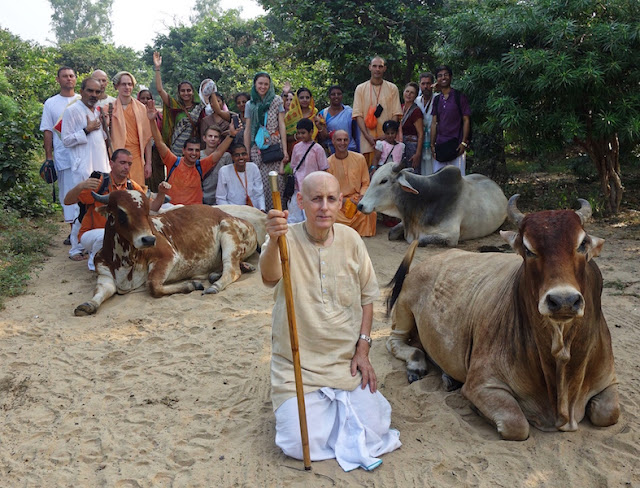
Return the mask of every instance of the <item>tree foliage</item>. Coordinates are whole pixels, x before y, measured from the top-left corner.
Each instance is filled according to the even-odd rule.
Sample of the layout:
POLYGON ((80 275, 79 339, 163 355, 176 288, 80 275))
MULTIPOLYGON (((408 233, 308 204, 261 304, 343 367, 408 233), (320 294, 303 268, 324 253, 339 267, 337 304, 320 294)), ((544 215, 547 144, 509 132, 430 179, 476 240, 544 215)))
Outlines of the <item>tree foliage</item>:
MULTIPOLYGON (((118 71, 126 70, 134 74, 139 84, 149 84, 151 76, 149 67, 133 49, 126 47, 116 46, 111 43, 107 43, 97 36, 92 36, 63 44, 58 48, 56 59, 58 64, 72 67, 80 78, 91 73, 96 69, 101 69, 111 76, 115 75, 118 71)), ((113 90, 113 86, 109 86, 108 90, 113 90)))
POLYGON ((157 36, 153 45, 146 49, 144 59, 151 64, 153 50, 159 50, 163 57, 162 74, 164 87, 170 93, 175 92, 180 81, 188 80, 197 88, 201 80, 210 78, 216 81, 220 92, 229 97, 239 91, 250 91, 254 74, 259 71, 265 71, 270 74, 277 90, 281 89, 285 81, 290 81, 294 87, 309 86, 313 89, 325 91, 332 79, 328 65, 323 60, 300 63, 286 54, 287 43, 277 42, 273 34, 266 26, 264 17, 245 21, 240 17, 238 11, 230 10, 215 19, 205 19, 189 26, 185 25, 174 27, 166 34, 157 36))
POLYGON ((291 55, 298 60, 325 59, 334 77, 347 91, 352 92, 359 83, 369 78, 368 66, 370 58, 376 54, 386 58, 388 67, 387 78, 403 83, 413 80, 419 69, 430 67, 434 61, 430 53, 437 1, 431 0, 402 0, 391 2, 384 0, 371 0, 364 2, 349 0, 340 0, 329 3, 316 0, 277 1, 273 0, 260 0, 260 4, 267 10, 268 27, 277 35, 278 40, 284 39, 292 46, 291 55))
POLYGON ((220 0, 196 0, 190 18, 191 23, 195 24, 203 20, 210 19, 216 19, 221 15, 220 0))
POLYGON ((113 0, 48 0, 54 12, 51 19, 52 25, 58 44, 62 44, 91 36, 99 36, 106 40, 111 40, 112 36, 111 27, 111 12, 113 0))
POLYGON ((636 61, 640 56, 640 3, 634 0, 613 0, 606 2, 591 0, 565 0, 561 2, 550 0, 491 0, 484 2, 460 2, 457 10, 444 18, 439 37, 441 57, 454 60, 456 66, 464 68, 463 86, 473 104, 475 123, 481 122, 486 132, 503 130, 520 141, 530 150, 540 153, 576 143, 588 153, 599 172, 603 191, 611 211, 618 212, 623 191, 620 174, 618 140, 625 144, 637 144, 640 140, 640 72, 636 61))
POLYGON ((36 46, 24 41, 4 30, 0 30, 0 207, 17 209, 23 215, 39 215, 49 211, 50 207, 46 200, 43 184, 39 178, 34 178, 35 168, 33 163, 41 146, 41 136, 39 125, 42 108, 41 102, 55 92, 56 83, 51 73, 56 71, 56 66, 52 60, 55 53, 53 49, 36 46))

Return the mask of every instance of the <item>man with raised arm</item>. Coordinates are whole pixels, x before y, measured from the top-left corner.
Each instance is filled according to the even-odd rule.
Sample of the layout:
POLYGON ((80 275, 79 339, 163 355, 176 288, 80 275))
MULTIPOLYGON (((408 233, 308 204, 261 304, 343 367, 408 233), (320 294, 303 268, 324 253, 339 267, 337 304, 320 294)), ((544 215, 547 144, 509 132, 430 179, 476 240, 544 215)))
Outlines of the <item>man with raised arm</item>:
POLYGON ((156 123, 156 111, 153 99, 147 103, 147 114, 152 134, 157 150, 165 165, 167 172, 166 180, 172 187, 166 192, 171 198, 171 203, 187 205, 203 203, 202 179, 220 160, 229 147, 237 133, 237 129, 231 124, 228 135, 209 156, 199 160, 200 152, 200 139, 192 138, 183 143, 182 157, 176 156, 164 142, 156 123))

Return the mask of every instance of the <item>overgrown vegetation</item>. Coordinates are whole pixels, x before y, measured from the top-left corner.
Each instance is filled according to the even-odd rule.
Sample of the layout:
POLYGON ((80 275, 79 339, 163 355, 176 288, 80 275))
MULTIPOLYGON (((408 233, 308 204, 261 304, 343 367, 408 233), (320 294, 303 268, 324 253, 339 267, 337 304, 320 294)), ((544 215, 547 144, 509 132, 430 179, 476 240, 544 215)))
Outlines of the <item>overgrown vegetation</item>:
POLYGON ((0 212, 0 309, 4 308, 3 301, 4 297, 11 297, 23 293, 39 264, 49 255, 48 251, 51 241, 57 230, 56 225, 44 219, 29 219, 21 217, 17 211, 4 208, 0 212))

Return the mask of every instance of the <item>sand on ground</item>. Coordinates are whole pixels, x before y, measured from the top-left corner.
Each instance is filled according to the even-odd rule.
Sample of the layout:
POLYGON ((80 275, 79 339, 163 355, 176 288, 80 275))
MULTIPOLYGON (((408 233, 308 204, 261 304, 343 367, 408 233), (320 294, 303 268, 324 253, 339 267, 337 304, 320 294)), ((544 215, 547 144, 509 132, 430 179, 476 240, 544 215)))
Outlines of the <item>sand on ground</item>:
MULTIPOLYGON (((262 285, 258 274, 245 275, 218 295, 203 296, 198 292, 155 299, 145 290, 109 299, 94 317, 74 317, 73 309, 91 297, 96 279, 83 263, 67 259, 68 248, 61 244, 68 229, 62 226, 51 256, 30 284, 27 295, 8 300, 0 316, 0 487, 451 487, 640 487, 640 228, 590 222, 587 230, 607 241, 598 262, 605 279, 603 306, 612 337, 621 401, 621 421, 610 428, 595 428, 585 419, 574 433, 542 432, 532 427, 529 439, 523 442, 501 441, 495 429, 476 414, 458 391, 444 392, 438 371, 409 386, 403 363, 389 355, 384 344, 391 330, 381 298, 375 305, 372 358, 381 390, 393 407, 392 426, 400 430, 403 447, 383 457, 383 464, 373 472, 343 472, 334 460, 313 463, 312 471, 303 471, 301 462, 284 456, 274 444, 274 417, 269 396, 270 318, 273 292, 262 285)), ((408 247, 405 242, 390 242, 383 227, 376 236, 365 240, 381 285, 389 282, 408 247)), ((480 245, 502 245, 498 233, 459 245, 474 252, 480 245)), ((416 261, 441 248, 417 250, 416 261)))

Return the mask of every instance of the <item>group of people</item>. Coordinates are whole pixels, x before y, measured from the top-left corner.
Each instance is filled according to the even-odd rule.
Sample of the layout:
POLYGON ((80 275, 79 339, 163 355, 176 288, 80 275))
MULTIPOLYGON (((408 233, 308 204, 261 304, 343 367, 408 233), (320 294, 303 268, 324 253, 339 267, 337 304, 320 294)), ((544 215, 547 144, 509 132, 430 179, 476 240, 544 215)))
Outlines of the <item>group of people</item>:
POLYGON ((159 211, 167 195, 173 204, 232 204, 253 206, 267 213, 267 238, 260 257, 262 280, 268 286, 276 286, 271 375, 273 404, 276 417, 276 443, 290 456, 302 458, 291 356, 277 240, 283 235, 289 244, 295 304, 299 322, 303 378, 308 415, 314 419, 310 440, 312 460, 336 458, 346 471, 360 466, 371 470, 382 462, 377 457, 400 446, 399 433, 390 427, 391 407, 377 389, 376 375, 368 359, 374 302, 379 293, 374 270, 361 237, 376 235, 376 215, 359 213, 356 206, 369 186, 371 173, 384 163, 401 163, 425 175, 449 164, 457 165, 464 174, 470 115, 467 97, 451 88, 451 70, 444 65, 405 86, 402 106, 397 86, 383 78, 388 66, 378 55, 369 61, 370 79, 356 87, 353 108, 343 104, 343 89, 337 85, 329 88, 330 105, 322 110, 316 109, 311 91, 303 86, 294 93, 288 83, 279 96, 268 73, 256 73, 250 92, 234 96, 237 112, 230 111, 212 79, 202 81, 197 92, 188 80, 178 84, 176 99, 165 90, 161 78, 162 56, 154 52, 155 81, 163 106, 159 113, 150 91, 142 88, 135 96, 136 78, 124 70, 111 78, 118 97, 107 96, 108 75, 99 69, 82 81, 77 95, 75 70, 64 66, 56 73, 61 92, 45 102, 42 120, 46 158, 55 162, 65 221, 71 224, 69 256, 74 260, 89 258, 88 267, 93 270, 93 256, 101 249, 106 221, 91 193, 105 194, 122 189, 144 191, 146 182, 157 194, 149 208, 159 211), (284 191, 286 177, 290 176, 294 187, 284 211, 274 210, 267 178, 270 171, 279 173, 279 191, 284 191))

